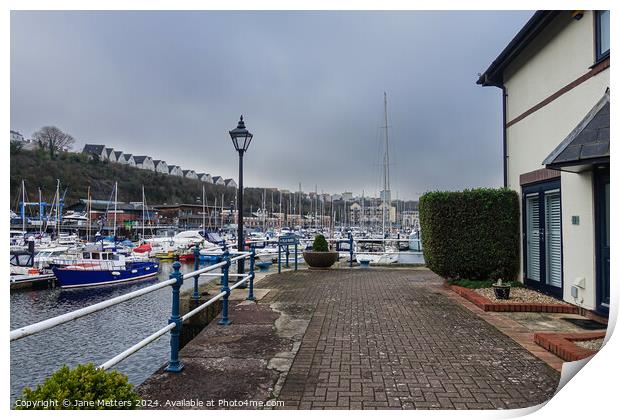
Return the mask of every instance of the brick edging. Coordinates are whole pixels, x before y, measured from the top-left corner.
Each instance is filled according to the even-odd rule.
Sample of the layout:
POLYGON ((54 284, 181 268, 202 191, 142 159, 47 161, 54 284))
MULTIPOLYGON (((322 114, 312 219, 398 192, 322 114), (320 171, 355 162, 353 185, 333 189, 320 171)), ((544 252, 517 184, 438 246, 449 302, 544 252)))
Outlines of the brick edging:
POLYGON ((574 361, 586 358, 596 353, 597 351, 583 348, 576 345, 573 341, 584 341, 594 339, 605 338, 606 331, 599 332, 583 333, 535 333, 534 338, 535 343, 566 361, 574 361))
POLYGON ((575 306, 567 304, 551 304, 529 303, 500 303, 494 302, 470 289, 455 285, 447 285, 447 287, 474 304, 486 312, 492 311, 495 312, 541 312, 556 313, 579 314, 579 308, 575 306))

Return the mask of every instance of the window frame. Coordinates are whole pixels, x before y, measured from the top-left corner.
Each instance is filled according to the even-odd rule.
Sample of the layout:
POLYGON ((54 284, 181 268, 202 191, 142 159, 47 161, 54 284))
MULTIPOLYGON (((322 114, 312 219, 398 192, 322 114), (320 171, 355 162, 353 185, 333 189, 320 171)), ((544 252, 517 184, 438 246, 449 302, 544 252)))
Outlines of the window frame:
POLYGON ((610 13, 610 10, 598 10, 594 12, 595 40, 595 64, 609 57, 610 55, 610 48, 605 51, 606 52, 601 52, 601 29, 600 20, 601 12, 606 12, 610 13))

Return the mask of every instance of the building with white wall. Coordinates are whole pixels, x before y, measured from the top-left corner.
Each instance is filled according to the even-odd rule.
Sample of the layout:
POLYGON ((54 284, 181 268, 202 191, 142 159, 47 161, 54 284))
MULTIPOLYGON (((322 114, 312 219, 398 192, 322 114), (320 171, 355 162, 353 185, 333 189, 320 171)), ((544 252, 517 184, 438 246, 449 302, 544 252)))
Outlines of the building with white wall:
POLYGON ((122 160, 120 160, 117 162, 124 164, 134 167, 136 166, 136 164, 134 158, 132 154, 123 154, 123 156, 122 160))
POLYGON ((168 173, 169 175, 183 177, 183 172, 181 168, 179 166, 175 165, 168 165, 168 173))
POLYGON ((142 155, 143 156, 133 156, 136 168, 148 170, 155 171, 155 166, 152 158, 151 157, 142 155))
POLYGON ((153 163, 155 168, 155 172, 156 172, 164 174, 168 174, 168 167, 167 163, 163 160, 153 160, 153 163))
POLYGON ((206 183, 212 183, 212 179, 210 174, 204 173, 198 173, 197 175, 199 180, 206 183))
POLYGON ((185 178, 197 180, 198 178, 197 174, 192 170, 183 170, 182 173, 183 173, 183 177, 185 178))
POLYGON ((520 193, 522 210, 521 227, 522 235, 520 280, 529 286, 561 298, 584 309, 603 315, 608 314, 610 282, 610 252, 609 237, 610 207, 609 96, 610 76, 609 11, 538 11, 478 79, 478 85, 499 87, 502 93, 504 117, 503 152, 505 186, 520 193))

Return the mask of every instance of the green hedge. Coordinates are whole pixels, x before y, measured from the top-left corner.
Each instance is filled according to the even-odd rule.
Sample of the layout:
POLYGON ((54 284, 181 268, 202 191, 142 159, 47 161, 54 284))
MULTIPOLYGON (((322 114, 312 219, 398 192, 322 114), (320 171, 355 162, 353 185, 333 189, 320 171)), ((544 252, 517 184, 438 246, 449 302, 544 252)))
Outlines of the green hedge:
POLYGON ((439 275, 449 279, 463 278, 474 280, 485 280, 501 278, 513 282, 519 273, 519 198, 516 192, 508 189, 473 189, 460 192, 430 192, 420 196, 419 207, 421 232, 425 259, 428 267, 439 275))
POLYGON ((328 252, 329 250, 329 246, 327 241, 323 235, 321 234, 320 234, 315 237, 312 248, 314 252, 328 252))
POLYGON ((66 366, 59 369, 33 390, 29 388, 25 388, 22 395, 16 402, 14 408, 22 410, 27 409, 52 409, 63 410, 96 409, 139 409, 141 405, 141 398, 133 389, 132 385, 128 381, 127 376, 116 371, 105 371, 96 367, 92 364, 79 365, 72 369, 66 366))

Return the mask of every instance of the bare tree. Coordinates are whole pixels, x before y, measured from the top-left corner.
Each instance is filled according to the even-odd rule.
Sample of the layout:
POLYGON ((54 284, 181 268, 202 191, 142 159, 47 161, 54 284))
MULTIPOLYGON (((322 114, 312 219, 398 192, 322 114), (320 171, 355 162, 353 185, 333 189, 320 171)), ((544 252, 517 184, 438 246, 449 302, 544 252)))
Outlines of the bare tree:
POLYGON ((45 126, 33 134, 32 138, 37 144, 40 149, 48 151, 52 159, 57 152, 62 151, 69 150, 73 144, 75 140, 70 134, 66 133, 54 126, 45 126))

